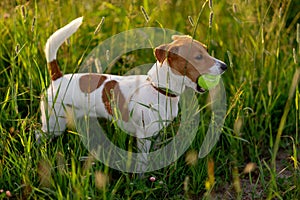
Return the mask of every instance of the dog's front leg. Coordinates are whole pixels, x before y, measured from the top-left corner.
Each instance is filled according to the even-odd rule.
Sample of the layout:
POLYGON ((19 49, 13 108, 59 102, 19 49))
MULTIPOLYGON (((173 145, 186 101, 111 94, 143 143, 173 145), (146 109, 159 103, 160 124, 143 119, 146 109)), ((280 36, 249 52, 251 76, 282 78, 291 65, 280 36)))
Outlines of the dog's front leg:
POLYGON ((137 172, 141 173, 142 174, 147 171, 147 167, 149 164, 148 157, 149 151, 150 153, 151 144, 151 140, 150 140, 146 138, 137 138, 137 142, 138 152, 139 153, 137 159, 137 172))

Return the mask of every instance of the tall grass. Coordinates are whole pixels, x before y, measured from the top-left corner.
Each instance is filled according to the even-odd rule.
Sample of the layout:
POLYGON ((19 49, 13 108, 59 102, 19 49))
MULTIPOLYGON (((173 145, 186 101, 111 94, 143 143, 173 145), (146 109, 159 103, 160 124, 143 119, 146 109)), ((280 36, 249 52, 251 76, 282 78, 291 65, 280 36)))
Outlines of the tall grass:
MULTIPOLYGON (((223 1, 159 1, 155 3, 145 0, 141 2, 131 1, 54 1, 47 0, 42 2, 34 1, 1 1, 0 6, 0 33, 1 37, 0 54, 0 138, 0 191, 0 198, 8 197, 5 191, 10 191, 12 196, 17 199, 36 198, 59 199, 159 199, 240 198, 297 199, 300 195, 299 146, 299 98, 299 71, 300 53, 299 6, 295 0, 267 1, 252 0, 244 1, 233 0, 223 1), (79 65, 83 57, 102 41, 117 33, 134 28, 151 26, 168 28, 191 35, 208 45, 210 53, 230 65, 223 78, 227 94, 228 108, 221 138, 207 158, 192 162, 204 138, 210 117, 209 109, 203 109, 197 136, 186 155, 168 167, 157 171, 145 174, 145 177, 155 176, 156 181, 152 182, 147 178, 139 179, 135 175, 112 170, 93 158, 85 148, 78 135, 71 131, 51 141, 45 141, 40 144, 36 144, 34 131, 40 127, 39 101, 41 92, 49 85, 48 73, 43 48, 48 37, 56 30, 78 16, 84 16, 84 23, 77 33, 70 39, 69 45, 63 45, 59 52, 58 58, 65 72, 73 72, 79 65), (93 34, 103 16, 105 19, 98 33, 93 34), (252 166, 251 170, 244 172, 245 166, 252 166)), ((152 51, 145 52, 133 52, 134 63, 125 57, 112 71, 116 73, 123 74, 136 64, 154 61, 152 51)), ((208 95, 199 95, 199 101, 205 105, 208 95)), ((116 130, 111 128, 111 135, 116 130)))

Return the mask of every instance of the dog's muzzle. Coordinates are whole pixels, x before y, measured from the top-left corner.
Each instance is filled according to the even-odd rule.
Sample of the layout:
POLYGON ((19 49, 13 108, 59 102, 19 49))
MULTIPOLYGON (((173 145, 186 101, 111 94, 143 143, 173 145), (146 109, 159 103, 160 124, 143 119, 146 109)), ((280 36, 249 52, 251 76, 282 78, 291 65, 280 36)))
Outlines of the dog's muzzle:
POLYGON ((222 74, 227 70, 227 66, 224 62, 217 59, 215 59, 215 63, 214 66, 212 66, 210 70, 211 72, 211 74, 216 75, 220 75, 222 74))

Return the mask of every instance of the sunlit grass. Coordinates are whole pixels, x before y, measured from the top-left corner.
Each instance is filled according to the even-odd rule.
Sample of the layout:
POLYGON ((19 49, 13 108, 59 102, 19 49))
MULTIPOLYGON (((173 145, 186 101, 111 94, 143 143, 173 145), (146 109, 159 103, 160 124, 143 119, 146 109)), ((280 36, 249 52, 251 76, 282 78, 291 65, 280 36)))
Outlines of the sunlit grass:
MULTIPOLYGON (((11 196, 17 199, 35 198, 58 199, 153 199, 231 198, 260 198, 297 199, 300 194, 299 144, 299 120, 300 112, 299 73, 300 51, 299 5, 294 1, 234 1, 161 1, 154 3, 146 0, 142 2, 120 1, 105 2, 101 1, 47 1, 42 2, 24 1, 4 1, 0 3, 0 24, 1 28, 0 61, 0 198, 11 196), (39 145, 35 140, 34 131, 40 128, 39 102, 41 93, 50 84, 43 49, 47 39, 53 32, 73 19, 84 15, 84 23, 77 33, 72 36, 68 45, 63 45, 59 51, 58 59, 65 72, 71 73, 77 68, 83 57, 102 41, 117 33, 134 28, 151 26, 168 28, 191 35, 208 45, 208 52, 228 64, 229 68, 223 76, 223 80, 227 93, 227 112, 221 138, 207 158, 195 160, 208 127, 210 117, 209 106, 201 111, 201 119, 197 136, 187 153, 176 162, 166 168, 145 174, 146 178, 142 179, 135 175, 116 171, 109 168, 93 158, 81 142, 80 137, 71 131, 50 141, 44 141, 39 145), (155 181, 151 181, 148 177, 155 177, 155 181)), ((148 52, 132 54, 137 63, 153 63, 153 53, 148 52)), ((111 71, 122 74, 135 64, 125 59, 111 71)), ((199 95, 199 101, 204 106, 207 102, 208 95, 199 95)), ((111 135, 115 133, 115 128, 109 128, 111 135)), ((125 143, 126 138, 119 141, 125 143)))

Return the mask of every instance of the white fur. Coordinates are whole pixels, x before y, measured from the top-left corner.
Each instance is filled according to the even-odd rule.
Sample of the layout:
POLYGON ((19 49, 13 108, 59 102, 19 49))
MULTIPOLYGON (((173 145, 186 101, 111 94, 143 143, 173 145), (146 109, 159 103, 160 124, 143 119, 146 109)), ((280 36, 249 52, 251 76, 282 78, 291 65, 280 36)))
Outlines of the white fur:
POLYGON ((219 60, 214 58, 215 62, 215 63, 211 68, 210 66, 209 72, 210 70, 210 74, 215 75, 219 75, 223 73, 224 72, 221 68, 221 65, 225 65, 225 63, 219 60))
MULTIPOLYGON (((97 89, 89 94, 81 93, 79 86, 79 78, 87 74, 84 73, 80 74, 68 74, 57 80, 53 81, 47 91, 47 102, 43 101, 41 102, 42 112, 42 130, 45 132, 49 132, 55 135, 59 135, 65 131, 67 121, 65 117, 67 114, 64 107, 71 105, 75 108, 76 118, 82 117, 89 112, 89 116, 96 116, 111 119, 112 117, 107 111, 102 101, 102 91, 104 86, 108 81, 115 80, 119 82, 119 86, 128 104, 128 110, 132 115, 127 123, 120 120, 117 121, 120 127, 128 133, 141 138, 150 137, 158 133, 159 130, 164 126, 168 125, 171 120, 177 116, 179 97, 167 97, 155 90, 151 84, 151 82, 147 80, 148 76, 144 75, 132 76, 121 76, 107 75, 107 80, 97 89), (49 120, 49 127, 47 121, 46 109, 48 110, 49 120), (49 107, 45 107, 47 103, 49 107), (163 121, 157 120, 162 119, 163 121)), ((181 94, 182 91, 176 91, 177 94, 181 94)), ((156 64, 154 64, 152 68, 156 68, 156 64)), ((162 81, 160 86, 164 85, 162 81)))
POLYGON ((49 37, 45 46, 45 53, 46 59, 48 63, 56 59, 56 56, 58 49, 66 39, 70 37, 72 34, 76 32, 79 27, 82 23, 83 17, 79 17, 60 29, 55 32, 54 34, 49 37))

